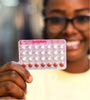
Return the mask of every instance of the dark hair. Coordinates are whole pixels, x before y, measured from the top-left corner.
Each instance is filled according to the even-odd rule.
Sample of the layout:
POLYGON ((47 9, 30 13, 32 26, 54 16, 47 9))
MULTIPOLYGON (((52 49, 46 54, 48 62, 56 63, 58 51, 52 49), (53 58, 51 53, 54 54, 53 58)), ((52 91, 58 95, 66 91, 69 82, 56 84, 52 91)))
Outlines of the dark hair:
POLYGON ((43 4, 44 6, 45 7, 46 7, 48 0, 44 0, 43 4))
POLYGON ((45 9, 49 0, 44 0, 43 3, 43 13, 42 11, 44 17, 45 15, 45 9))
MULTIPOLYGON (((46 39, 48 38, 46 34, 46 23, 44 19, 44 22, 45 23, 42 33, 43 33, 42 36, 45 40, 46 39)), ((44 0, 43 3, 43 8, 42 15, 45 16, 45 10, 47 9, 45 9, 49 0, 44 0)))

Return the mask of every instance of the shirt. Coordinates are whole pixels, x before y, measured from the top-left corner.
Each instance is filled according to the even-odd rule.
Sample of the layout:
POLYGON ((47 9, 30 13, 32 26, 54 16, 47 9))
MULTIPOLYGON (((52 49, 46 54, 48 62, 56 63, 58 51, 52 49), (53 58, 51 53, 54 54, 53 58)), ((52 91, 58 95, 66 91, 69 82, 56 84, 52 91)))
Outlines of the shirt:
POLYGON ((31 70, 30 73, 32 74, 33 78, 33 82, 29 84, 27 84, 27 92, 26 99, 29 100, 90 100, 90 69, 86 72, 77 74, 69 73, 64 71, 56 70, 31 70))

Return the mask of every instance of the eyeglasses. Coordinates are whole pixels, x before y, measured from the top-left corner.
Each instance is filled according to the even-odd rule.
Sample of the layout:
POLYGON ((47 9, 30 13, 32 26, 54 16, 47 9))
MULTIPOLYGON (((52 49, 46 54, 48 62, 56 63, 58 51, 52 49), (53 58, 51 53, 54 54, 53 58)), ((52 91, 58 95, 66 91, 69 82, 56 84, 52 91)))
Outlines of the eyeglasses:
POLYGON ((73 27, 79 31, 86 31, 90 29, 90 14, 86 15, 83 15, 72 18, 68 18, 63 16, 59 16, 47 17, 45 19, 45 23, 46 21, 48 31, 52 33, 58 33, 64 30, 64 28, 65 30, 69 22, 72 23, 73 27))

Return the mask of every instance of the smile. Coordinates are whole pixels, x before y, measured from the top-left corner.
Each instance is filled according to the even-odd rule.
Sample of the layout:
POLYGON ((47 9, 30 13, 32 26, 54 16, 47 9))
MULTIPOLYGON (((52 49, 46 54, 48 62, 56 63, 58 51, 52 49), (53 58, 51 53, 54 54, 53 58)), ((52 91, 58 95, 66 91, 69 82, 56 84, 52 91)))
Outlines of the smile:
POLYGON ((78 49, 80 44, 80 41, 78 40, 74 41, 67 41, 67 45, 66 43, 67 47, 68 50, 74 49, 78 49))

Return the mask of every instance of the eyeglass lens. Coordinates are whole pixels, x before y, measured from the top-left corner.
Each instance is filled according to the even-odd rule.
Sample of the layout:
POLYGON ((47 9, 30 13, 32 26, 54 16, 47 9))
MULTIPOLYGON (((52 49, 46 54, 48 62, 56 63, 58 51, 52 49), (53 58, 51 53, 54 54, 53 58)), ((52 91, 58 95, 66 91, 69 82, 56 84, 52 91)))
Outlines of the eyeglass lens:
MULTIPOLYGON (((47 22, 48 30, 48 31, 52 33, 56 33, 60 32, 64 29, 66 29, 64 28, 68 25, 65 23, 69 23, 67 22, 67 18, 65 17, 51 17, 53 18, 49 18, 47 22)), ((88 30, 90 27, 89 23, 90 25, 90 16, 79 16, 74 18, 73 18, 72 22, 73 21, 72 23, 74 27, 78 30, 83 31, 88 30)))

